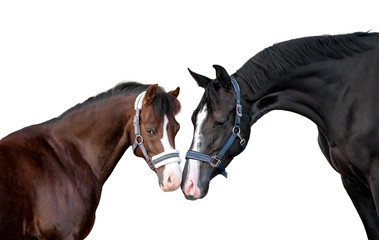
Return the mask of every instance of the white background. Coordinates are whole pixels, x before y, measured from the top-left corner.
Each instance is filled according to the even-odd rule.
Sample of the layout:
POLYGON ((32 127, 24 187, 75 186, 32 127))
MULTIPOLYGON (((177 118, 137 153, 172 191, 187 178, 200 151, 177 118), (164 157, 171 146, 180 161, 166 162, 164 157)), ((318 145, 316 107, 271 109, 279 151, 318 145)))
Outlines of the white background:
MULTIPOLYGON (((182 126, 175 141, 183 159, 191 141, 193 129, 190 118, 203 92, 190 77, 186 67, 214 79, 213 64, 221 64, 232 74, 255 54, 275 43, 303 36, 346 33, 358 31, 379 31, 379 22, 376 1, 341 1, 321 0, 312 2, 304 1, 189 1, 0 1, 0 138, 20 128, 56 117, 69 108, 100 92, 107 90, 122 81, 131 80, 147 83, 158 83, 170 91, 180 85, 182 110, 177 119, 182 126)), ((158 188, 157 178, 142 159, 135 157, 129 148, 104 187, 94 227, 87 240, 110 239, 271 239, 335 239, 354 240, 366 238, 360 219, 342 186, 339 175, 328 164, 318 147, 316 125, 303 117, 289 112, 275 111, 266 115, 253 126, 251 138, 247 148, 228 168, 229 178, 217 177, 211 182, 209 193, 204 200, 187 201, 180 190, 167 194, 158 188)))

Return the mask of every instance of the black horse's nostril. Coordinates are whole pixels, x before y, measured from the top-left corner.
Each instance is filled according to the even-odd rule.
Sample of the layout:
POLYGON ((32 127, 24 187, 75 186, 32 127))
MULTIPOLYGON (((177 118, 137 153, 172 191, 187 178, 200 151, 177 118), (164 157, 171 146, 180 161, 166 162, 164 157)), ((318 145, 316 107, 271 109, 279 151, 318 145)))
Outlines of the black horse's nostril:
POLYGON ((189 193, 190 196, 192 196, 191 193, 193 193, 194 189, 194 184, 192 180, 189 180, 189 185, 187 187, 186 192, 189 193))

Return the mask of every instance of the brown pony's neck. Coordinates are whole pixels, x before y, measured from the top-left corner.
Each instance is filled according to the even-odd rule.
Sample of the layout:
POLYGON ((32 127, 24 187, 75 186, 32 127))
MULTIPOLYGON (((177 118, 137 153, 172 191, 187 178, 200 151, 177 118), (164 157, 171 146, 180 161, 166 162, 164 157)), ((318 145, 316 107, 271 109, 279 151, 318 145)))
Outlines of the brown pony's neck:
POLYGON ((105 182, 113 170, 119 160, 125 151, 131 144, 130 137, 128 133, 133 131, 133 119, 135 112, 133 107, 136 94, 120 95, 94 102, 89 105, 66 114, 62 119, 50 124, 52 138, 56 148, 65 148, 65 146, 70 146, 71 152, 73 147, 79 153, 82 163, 90 166, 96 177, 101 183, 105 182))

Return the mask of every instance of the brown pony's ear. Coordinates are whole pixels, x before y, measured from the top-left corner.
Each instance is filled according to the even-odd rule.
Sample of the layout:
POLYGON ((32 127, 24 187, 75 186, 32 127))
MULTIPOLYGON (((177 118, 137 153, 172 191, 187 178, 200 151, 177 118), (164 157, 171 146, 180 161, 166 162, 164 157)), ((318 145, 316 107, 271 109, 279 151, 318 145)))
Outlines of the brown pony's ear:
POLYGON ((180 92, 180 87, 178 87, 174 90, 169 92, 169 94, 171 94, 177 98, 180 92))
POLYGON ((181 105, 178 99, 177 98, 180 92, 180 87, 178 87, 174 90, 169 92, 169 94, 171 94, 175 97, 174 104, 174 108, 171 110, 173 110, 173 114, 175 115, 180 111, 181 107, 181 105))
POLYGON ((155 85, 151 85, 146 91, 145 97, 144 97, 143 101, 143 105, 147 104, 151 104, 153 100, 156 95, 158 84, 153 84, 155 85))

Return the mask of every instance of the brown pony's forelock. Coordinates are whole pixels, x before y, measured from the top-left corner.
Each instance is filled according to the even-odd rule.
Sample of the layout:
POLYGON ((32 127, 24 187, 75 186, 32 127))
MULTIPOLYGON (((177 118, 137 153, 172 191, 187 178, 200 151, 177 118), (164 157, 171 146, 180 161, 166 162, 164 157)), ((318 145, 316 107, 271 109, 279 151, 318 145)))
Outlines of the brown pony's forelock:
POLYGON ((168 115, 172 114, 175 115, 180 111, 181 107, 181 105, 177 98, 171 94, 167 93, 163 91, 157 91, 156 95, 152 103, 154 112, 157 118, 161 119, 165 116, 163 115, 168 115))

